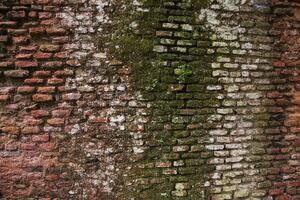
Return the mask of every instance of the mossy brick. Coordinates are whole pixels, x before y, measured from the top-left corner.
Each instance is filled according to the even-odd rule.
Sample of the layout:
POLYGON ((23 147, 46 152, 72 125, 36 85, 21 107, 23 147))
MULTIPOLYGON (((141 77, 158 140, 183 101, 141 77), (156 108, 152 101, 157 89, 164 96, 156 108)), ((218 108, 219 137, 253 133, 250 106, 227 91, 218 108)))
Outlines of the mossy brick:
POLYGON ((203 55, 207 54, 207 50, 204 48, 190 48, 189 50, 189 54, 202 55, 203 55))
POLYGON ((172 134, 174 138, 184 138, 189 136, 190 135, 189 131, 174 131, 172 134))
POLYGON ((196 159, 187 159, 185 160, 186 166, 190 167, 191 166, 202 166, 206 164, 204 159, 198 159, 200 158, 196 159))
POLYGON ((172 23, 174 22, 176 23, 180 22, 178 23, 188 23, 192 20, 191 17, 185 16, 168 16, 168 21, 172 23))
POLYGON ((181 157, 183 158, 181 159, 199 159, 199 153, 183 153, 181 157))
POLYGON ((187 107, 192 108, 198 108, 203 106, 203 101, 197 100, 188 100, 187 103, 187 107))
POLYGON ((174 37, 181 38, 187 38, 187 39, 191 38, 192 34, 190 32, 186 32, 180 31, 182 32, 177 31, 175 32, 174 33, 174 37))
POLYGON ((176 94, 176 99, 182 99, 180 100, 188 99, 192 99, 194 95, 190 93, 179 93, 181 94, 176 94))
POLYGON ((207 116, 205 115, 194 115, 192 118, 191 122, 193 123, 200 122, 205 122, 207 120, 207 116))
POLYGON ((199 168, 197 167, 179 167, 178 169, 178 173, 183 175, 196 174, 199 170, 199 168))
POLYGON ((186 90, 188 92, 194 92, 205 91, 206 87, 203 85, 193 85, 189 84, 191 85, 187 85, 186 90))

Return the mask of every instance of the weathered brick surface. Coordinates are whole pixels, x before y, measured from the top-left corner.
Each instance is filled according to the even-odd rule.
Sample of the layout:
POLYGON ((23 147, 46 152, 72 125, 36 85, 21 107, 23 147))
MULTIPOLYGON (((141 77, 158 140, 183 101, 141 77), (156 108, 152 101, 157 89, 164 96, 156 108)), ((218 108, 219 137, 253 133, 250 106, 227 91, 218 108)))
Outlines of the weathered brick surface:
POLYGON ((153 3, 144 0, 144 6, 140 1, 100 0, 1 0, 0 5, 0 199, 11 199, 193 199, 215 200, 232 199, 300 200, 299 154, 300 140, 299 114, 300 96, 299 88, 300 6, 298 1, 277 0, 203 1, 170 0, 153 3), (143 53, 149 44, 151 52, 143 53), (147 13, 152 19, 147 23, 147 13))

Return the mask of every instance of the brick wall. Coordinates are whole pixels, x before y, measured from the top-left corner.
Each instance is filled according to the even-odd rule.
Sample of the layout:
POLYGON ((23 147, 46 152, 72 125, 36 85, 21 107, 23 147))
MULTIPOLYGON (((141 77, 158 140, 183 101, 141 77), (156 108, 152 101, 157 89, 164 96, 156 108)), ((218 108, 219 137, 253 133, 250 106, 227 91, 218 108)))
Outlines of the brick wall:
POLYGON ((276 0, 211 0, 207 1, 185 0, 151 1, 105 0, 1 0, 0 5, 0 199, 192 199, 214 200, 237 199, 295 200, 300 199, 299 165, 299 109, 300 102, 299 83, 299 45, 300 5, 298 1, 276 0))

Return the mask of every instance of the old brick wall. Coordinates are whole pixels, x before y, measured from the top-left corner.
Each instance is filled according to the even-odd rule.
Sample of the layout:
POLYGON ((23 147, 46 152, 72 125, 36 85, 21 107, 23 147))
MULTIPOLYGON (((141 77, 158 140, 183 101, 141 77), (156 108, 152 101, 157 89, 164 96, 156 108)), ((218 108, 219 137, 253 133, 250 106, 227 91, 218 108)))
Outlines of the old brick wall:
POLYGON ((300 3, 296 0, 146 0, 140 1, 122 0, 0 0, 0 199, 192 199, 215 200, 236 199, 295 200, 300 199, 299 126, 300 95, 299 91, 300 3))

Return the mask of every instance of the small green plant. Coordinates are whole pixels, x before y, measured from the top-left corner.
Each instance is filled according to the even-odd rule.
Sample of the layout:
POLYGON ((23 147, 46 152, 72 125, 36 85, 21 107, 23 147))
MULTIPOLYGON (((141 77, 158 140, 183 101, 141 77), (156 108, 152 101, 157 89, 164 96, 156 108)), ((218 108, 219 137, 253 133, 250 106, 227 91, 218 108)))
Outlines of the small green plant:
POLYGON ((185 83, 188 76, 192 75, 194 73, 191 70, 187 69, 187 65, 185 64, 178 66, 174 71, 175 74, 179 76, 178 77, 177 79, 179 83, 185 83))
POLYGON ((159 80, 157 79, 153 79, 146 88, 147 91, 153 91, 156 87, 157 89, 158 83, 159 85, 159 80))

